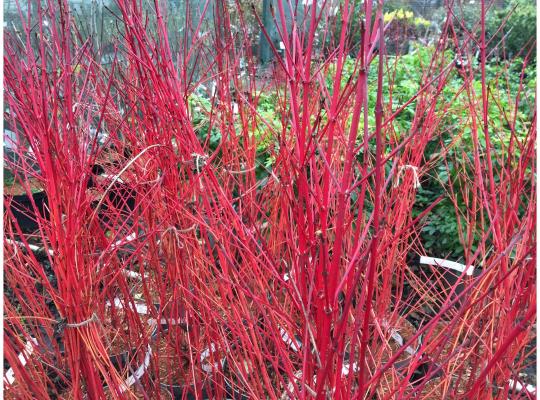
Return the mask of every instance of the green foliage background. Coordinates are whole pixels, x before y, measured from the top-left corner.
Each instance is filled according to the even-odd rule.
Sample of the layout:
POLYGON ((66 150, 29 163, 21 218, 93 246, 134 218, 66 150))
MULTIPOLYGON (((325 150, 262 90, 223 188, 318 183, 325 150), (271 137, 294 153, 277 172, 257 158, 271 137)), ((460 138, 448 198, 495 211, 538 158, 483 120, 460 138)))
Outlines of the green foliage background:
MULTIPOLYGON (((467 93, 459 90, 463 87, 463 78, 455 67, 441 93, 439 113, 443 121, 436 141, 429 143, 423 161, 429 162, 436 158, 442 147, 449 149, 448 163, 440 162, 422 178, 422 187, 417 190, 414 212, 417 216, 443 194, 446 198, 432 210, 421 232, 422 243, 430 255, 458 259, 463 256, 463 245, 460 241, 455 206, 447 195, 451 185, 457 195, 459 209, 464 209, 465 205, 460 195, 457 178, 461 173, 469 174, 473 171, 463 171, 465 164, 453 162, 452 156, 460 160, 462 149, 466 150, 466 155, 471 161, 473 145, 470 110, 462 105, 468 104, 467 93), (451 104, 448 110, 441 109, 443 104, 451 104)), ((510 60, 493 60, 487 65, 486 72, 490 96, 489 101, 490 138, 493 146, 495 164, 504 157, 511 134, 510 128, 501 113, 503 109, 509 117, 515 108, 514 99, 521 85, 523 92, 519 101, 515 128, 519 137, 526 135, 532 116, 536 84, 535 65, 529 65, 521 77, 523 61, 520 57, 510 60)), ((422 72, 429 63, 435 50, 433 47, 416 45, 412 51, 402 56, 389 58, 385 68, 384 93, 386 104, 392 96, 392 110, 396 110, 416 94, 425 78, 422 72)), ((212 101, 204 96, 191 95, 189 102, 194 116, 193 121, 202 143, 208 141, 210 149, 215 149, 221 140, 221 134, 215 126, 210 129, 206 115, 210 113, 212 101)), ((278 108, 277 95, 271 92, 259 92, 257 109, 260 116, 270 123, 277 132, 283 130, 281 112, 278 108)), ((273 159, 267 148, 275 143, 265 124, 260 122, 253 133, 258 141, 259 163, 271 169, 273 159)), ((411 102, 397 117, 392 124, 397 135, 409 135, 416 111, 416 102, 411 102)), ((368 95, 369 99, 368 125, 372 131, 375 125, 374 110, 376 98, 376 84, 377 58, 370 67, 368 95)), ((355 60, 350 57, 345 61, 343 83, 355 74, 355 60)), ((472 67, 475 72, 473 86, 481 102, 481 82, 479 69, 476 60, 472 67)), ((331 93, 335 69, 332 65, 328 70, 326 83, 331 93)), ((450 65, 456 57, 452 51, 446 51, 442 62, 450 65)), ((485 151, 485 142, 481 128, 478 133, 480 144, 485 151)), ((267 171, 260 169, 258 176, 266 175, 267 171)), ((358 145, 364 139, 359 134, 358 145)))

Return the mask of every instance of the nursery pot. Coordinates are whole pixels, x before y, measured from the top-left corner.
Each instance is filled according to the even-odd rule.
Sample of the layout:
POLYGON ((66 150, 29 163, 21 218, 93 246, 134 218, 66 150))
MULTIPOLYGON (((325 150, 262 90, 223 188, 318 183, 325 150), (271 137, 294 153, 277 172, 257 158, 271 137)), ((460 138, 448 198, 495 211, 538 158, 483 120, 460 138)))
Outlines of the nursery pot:
MULTIPOLYGON (((467 280, 477 278, 483 271, 478 268, 474 268, 471 273, 462 277, 463 272, 443 266, 447 260, 439 259, 433 259, 442 265, 432 263, 428 264, 422 263, 420 255, 414 254, 408 254, 407 259, 407 263, 412 272, 420 279, 427 281, 433 286, 433 290, 450 294, 453 288, 453 292, 448 299, 455 302, 450 310, 455 311, 461 307, 463 299, 455 300, 462 294, 465 289, 467 280)), ((437 314, 441 309, 442 303, 438 302, 433 302, 430 306, 437 314)), ((409 287, 409 290, 404 290, 403 295, 405 298, 411 295, 418 301, 420 296, 411 292, 409 287)), ((452 318, 452 312, 441 315, 443 320, 447 320, 452 318)), ((429 322, 434 314, 427 315, 423 323, 429 322)), ((460 265, 465 270, 465 266, 448 260, 448 264, 460 265)), ((420 321, 410 321, 413 325, 417 326, 420 321)), ((409 320, 408 309, 405 309, 404 312, 409 320)), ((445 301, 442 297, 439 301, 445 301)))
MULTIPOLYGON (((170 384, 161 384, 162 393, 166 392, 170 394, 172 399, 177 400, 197 400, 195 386, 191 385, 170 384)), ((202 388, 201 397, 198 398, 201 400, 211 400, 205 388, 202 388)))
POLYGON ((129 363, 129 361, 131 357, 130 356, 136 353, 137 349, 133 348, 129 351, 123 351, 109 356, 109 359, 114 367, 118 372, 121 372, 125 370, 129 363))
MULTIPOLYGON (((161 384, 161 387, 171 393, 174 400, 196 400, 196 389, 194 385, 166 384, 161 384)), ((224 398, 234 400, 248 400, 249 397, 230 387, 226 380, 224 392, 224 398)), ((206 388, 203 386, 199 400, 210 400, 216 397, 212 393, 218 393, 216 389, 210 387, 206 388)))
POLYGON ((135 210, 137 203, 136 198, 137 194, 137 190, 123 183, 115 183, 109 190, 105 198, 101 203, 97 200, 91 203, 91 208, 96 209, 99 205, 98 216, 101 222, 108 226, 111 222, 111 216, 117 217, 118 210, 119 211, 126 216, 135 210))
POLYGON ((50 218, 50 213, 48 209, 48 199, 45 191, 40 191, 42 192, 33 193, 31 197, 25 194, 21 195, 7 196, 11 197, 10 206, 10 210, 17 222, 23 233, 30 233, 35 231, 40 228, 36 218, 39 216, 47 220, 50 218), (34 209, 32 201, 36 204, 34 209))
MULTIPOLYGON (((440 367, 435 363, 424 357, 420 359, 420 360, 417 366, 411 375, 409 381, 413 386, 417 386, 421 384, 426 383, 432 380, 441 376, 442 374, 441 370, 436 370, 440 367)), ((408 366, 411 362, 411 358, 395 363, 395 368, 402 371, 403 376, 407 376, 407 370, 408 366)))

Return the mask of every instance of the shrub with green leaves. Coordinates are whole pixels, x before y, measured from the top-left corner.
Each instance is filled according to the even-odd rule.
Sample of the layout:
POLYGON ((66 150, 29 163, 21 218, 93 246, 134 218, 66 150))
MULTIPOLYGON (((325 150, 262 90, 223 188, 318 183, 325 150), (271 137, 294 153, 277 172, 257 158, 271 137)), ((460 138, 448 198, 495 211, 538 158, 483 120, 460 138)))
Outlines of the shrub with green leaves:
MULTIPOLYGON (((531 50, 531 59, 536 59, 535 49, 536 45, 536 3, 530 0, 512 0, 506 2, 505 6, 501 7, 494 4, 487 8, 485 19, 486 25, 486 42, 488 46, 487 51, 489 58, 500 58, 511 59, 517 56, 523 57, 531 50)), ((478 37, 480 32, 481 1, 453 2, 453 15, 464 25, 458 27, 458 32, 465 29, 469 32, 475 31, 478 37)), ((446 17, 446 8, 441 8, 436 14, 434 18, 437 24, 442 25, 446 17)), ((464 32, 460 32, 465 36, 467 36, 464 32)))
MULTIPOLYGON (((500 41, 506 53, 506 58, 510 58, 519 55, 523 58, 532 48, 531 58, 536 59, 536 53, 534 50, 536 43, 535 39, 536 33, 536 5, 533 1, 527 0, 513 0, 504 8, 496 11, 494 17, 488 20, 488 32, 492 38, 490 47, 495 48, 500 41), (502 30, 497 33, 500 27, 504 22, 508 14, 509 16, 502 30)), ((498 55, 502 57, 503 53, 498 55)))
MULTIPOLYGON (((511 61, 493 61, 486 66, 486 79, 488 83, 490 134, 491 143, 494 152, 492 156, 496 164, 504 159, 512 134, 509 122, 515 114, 514 134, 522 140, 527 133, 532 117, 536 79, 534 65, 529 65, 522 74, 523 59, 516 58, 511 61), (513 100, 521 89, 517 105, 513 100)), ((422 187, 418 189, 414 211, 414 217, 418 215, 442 195, 446 197, 431 212, 421 233, 424 247, 432 256, 463 258, 463 246, 460 239, 455 207, 453 203, 447 195, 451 185, 458 200, 457 209, 465 209, 465 203, 459 192, 457 178, 463 165, 458 162, 449 162, 445 164, 436 164, 422 180, 422 187)), ((442 91, 441 103, 452 105, 449 109, 440 109, 439 114, 442 119, 441 132, 443 143, 435 142, 428 144, 424 157, 425 162, 433 162, 437 157, 442 145, 457 159, 462 159, 461 149, 468 149, 467 156, 471 161, 473 143, 470 110, 463 104, 468 104, 467 93, 461 90, 465 79, 456 69, 442 91)), ((431 59, 434 49, 430 47, 416 45, 410 53, 397 57, 389 57, 389 62, 386 66, 387 78, 384 83, 385 104, 388 104, 391 95, 393 113, 401 107, 418 92, 423 81, 422 72, 431 59)), ((393 122, 393 128, 397 135, 402 135, 410 131, 416 111, 416 100, 403 109, 393 122)), ((477 101, 481 102, 481 80, 478 62, 473 60, 474 79, 471 83, 478 97, 477 101)), ((375 121, 373 112, 376 98, 374 91, 368 91, 369 101, 368 123, 370 130, 374 129, 375 121)), ((355 59, 348 57, 344 67, 345 78, 355 74, 355 59)), ((370 70, 369 85, 376 85, 377 62, 375 59, 370 70)), ((446 65, 451 65, 455 57, 454 52, 446 51, 444 57, 446 65)), ((479 143, 485 152, 485 140, 482 130, 478 129, 479 143)), ((331 83, 335 68, 330 66, 327 83, 332 91, 331 83)), ((356 140, 359 145, 363 139, 360 137, 356 140)))
MULTIPOLYGON (((281 131, 282 127, 281 117, 277 102, 277 95, 271 91, 258 91, 253 95, 257 100, 257 105, 256 112, 250 115, 257 121, 251 128, 251 133, 257 144, 257 159, 261 168, 260 175, 264 175, 265 168, 270 168, 274 159, 269 150, 272 145, 276 145, 275 135, 272 133, 281 131)), ((212 122, 212 115, 219 112, 216 106, 216 101, 204 95, 193 94, 189 96, 188 101, 193 118, 193 125, 201 144, 207 143, 209 149, 215 151, 222 139, 222 134, 215 122, 216 118, 215 114, 212 122)), ((243 129, 240 119, 236 117, 234 125, 234 131, 239 135, 243 129)))

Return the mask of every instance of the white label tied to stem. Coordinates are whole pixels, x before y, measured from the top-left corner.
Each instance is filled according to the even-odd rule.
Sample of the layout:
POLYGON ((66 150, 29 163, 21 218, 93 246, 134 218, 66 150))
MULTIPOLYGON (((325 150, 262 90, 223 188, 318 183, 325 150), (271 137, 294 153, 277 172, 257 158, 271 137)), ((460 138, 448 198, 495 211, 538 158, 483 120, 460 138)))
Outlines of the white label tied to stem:
MULTIPOLYGON (((18 360, 23 368, 26 364, 28 359, 33 352, 34 351, 34 347, 38 345, 36 338, 32 338, 28 341, 27 341, 23 350, 18 356, 18 360)), ((15 381, 15 374, 13 368, 9 368, 6 373, 4 379, 4 383, 9 385, 13 385, 15 381)))
POLYGON ((280 327, 280 332, 282 340, 294 351, 297 352, 299 351, 301 347, 301 343, 297 340, 290 337, 286 331, 284 329, 280 327))
POLYGON ((420 258, 420 264, 436 266, 442 267, 455 270, 461 272, 466 271, 466 275, 473 275, 474 270, 474 266, 468 266, 455 262, 437 258, 422 256, 420 258))
POLYGON ((516 380, 510 379, 509 382, 510 389, 514 389, 515 387, 515 391, 520 392, 524 390, 531 394, 536 394, 536 387, 530 384, 526 384, 525 386, 520 382, 516 380))
POLYGON ((120 392, 122 393, 128 390, 129 387, 133 386, 136 382, 140 380, 146 371, 150 363, 152 352, 150 345, 148 345, 146 354, 143 362, 132 375, 127 378, 124 384, 120 388, 120 392))
POLYGON ((203 351, 200 356, 201 366, 201 367, 205 372, 210 373, 215 369, 216 371, 221 363, 222 369, 225 363, 226 358, 221 358, 223 359, 219 360, 219 364, 217 363, 212 364, 208 363, 207 359, 210 358, 211 354, 215 353, 217 349, 216 345, 212 342, 209 347, 204 350, 203 351))

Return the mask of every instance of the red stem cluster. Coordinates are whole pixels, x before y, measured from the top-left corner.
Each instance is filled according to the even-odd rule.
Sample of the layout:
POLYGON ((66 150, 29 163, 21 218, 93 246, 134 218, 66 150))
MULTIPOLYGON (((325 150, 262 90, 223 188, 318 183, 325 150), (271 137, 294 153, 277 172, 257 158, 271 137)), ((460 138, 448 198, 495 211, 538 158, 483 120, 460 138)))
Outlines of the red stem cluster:
MULTIPOLYGON (((387 55, 383 3, 363 2, 362 21, 353 20, 355 2, 342 1, 336 18, 330 11, 336 1, 317 6, 278 0, 272 14, 284 48, 283 55, 271 44, 276 61, 266 78, 261 78, 249 25, 254 23, 270 39, 257 10, 223 1, 205 3, 198 20, 186 19, 179 54, 173 54, 166 6, 156 0, 149 12, 136 0, 116 0, 119 29, 112 65, 102 66, 93 42, 79 33, 66 0, 50 0, 19 7, 21 30, 5 34, 5 120, 16 135, 19 166, 6 158, 5 167, 14 171, 16 184, 30 199, 35 185, 47 195, 47 213, 40 213, 34 200, 27 211, 38 223, 31 235, 19 225, 12 189, 5 187, 4 356, 15 378, 4 378, 5 398, 164 398, 175 383, 197 398, 229 398, 234 394, 256 399, 473 398, 506 398, 517 391, 518 371, 527 366, 535 316, 535 161, 536 115, 533 110, 526 135, 516 131, 518 106, 526 92, 522 84, 517 93, 506 92, 503 76, 493 85, 501 97, 491 100, 486 73, 486 0, 482 1, 480 28, 457 40, 458 24, 450 12, 429 63, 422 66, 421 89, 407 101, 394 105, 391 59, 400 69, 400 57, 387 55), (475 266, 476 274, 458 273, 450 280, 447 268, 410 262, 410 254, 426 255, 419 236, 426 219, 444 197, 454 204, 467 266, 475 266), (446 193, 416 216, 414 210, 420 183, 430 178, 435 168, 451 165, 459 172, 446 193), (458 74, 444 51, 476 47, 480 50, 479 72, 469 65, 459 72, 466 104, 444 97, 443 91, 458 74), (517 107, 506 122, 512 135, 502 154, 493 152, 495 131, 489 106, 505 97, 517 107), (445 113, 460 106, 468 114, 453 127, 451 145, 445 144, 445 113), (396 120, 410 104, 415 109, 409 132, 400 132, 396 120), (272 92, 277 124, 261 110, 262 98, 272 92), (472 129, 473 149, 465 148, 461 139, 467 127, 472 129), (350 79, 344 68, 349 56, 354 56, 355 69, 350 79), (115 364, 118 351, 127 353, 124 367, 115 364), (439 146, 430 160, 424 154, 433 143, 439 146), (472 80, 479 74, 482 85, 479 94, 472 80), (418 326, 410 322, 424 315, 418 326), (375 107, 368 99, 375 92, 375 107)), ((194 5, 187 2, 186 16, 194 5)))

